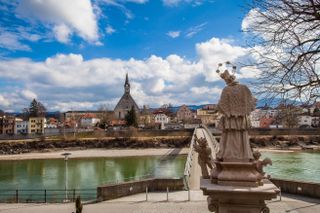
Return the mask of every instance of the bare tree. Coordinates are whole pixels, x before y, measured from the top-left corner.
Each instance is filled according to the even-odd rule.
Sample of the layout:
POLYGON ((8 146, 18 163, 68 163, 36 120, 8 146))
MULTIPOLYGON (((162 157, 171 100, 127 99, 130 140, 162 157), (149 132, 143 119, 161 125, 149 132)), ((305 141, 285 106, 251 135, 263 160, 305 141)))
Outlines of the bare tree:
POLYGON ((271 98, 281 97, 283 99, 291 99, 306 102, 313 102, 320 98, 320 65, 319 61, 320 57, 320 0, 254 0, 250 6, 251 10, 243 21, 243 30, 248 33, 250 45, 252 45, 254 61, 254 66, 262 71, 257 81, 258 89, 258 93, 262 94, 266 97, 271 98))
POLYGON ((104 104, 105 105, 101 105, 98 109, 99 112, 100 110, 100 116, 99 114, 100 122, 99 124, 100 128, 105 128, 109 125, 110 125, 111 122, 114 117, 114 115, 113 111, 109 110, 110 108, 109 106, 104 104))

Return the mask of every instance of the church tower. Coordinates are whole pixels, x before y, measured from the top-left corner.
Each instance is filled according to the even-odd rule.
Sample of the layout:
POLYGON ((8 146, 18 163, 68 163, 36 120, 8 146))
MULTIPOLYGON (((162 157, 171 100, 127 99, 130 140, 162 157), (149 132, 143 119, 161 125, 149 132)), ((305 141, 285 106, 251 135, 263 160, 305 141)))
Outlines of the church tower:
POLYGON ((130 86, 128 74, 127 72, 125 79, 124 88, 124 93, 122 97, 121 97, 114 110, 115 117, 118 119, 124 119, 128 112, 133 107, 136 111, 136 112, 138 116, 140 111, 138 106, 132 97, 130 93, 130 86))
POLYGON ((128 77, 128 73, 127 72, 124 86, 125 92, 125 93, 130 94, 130 85, 128 77))

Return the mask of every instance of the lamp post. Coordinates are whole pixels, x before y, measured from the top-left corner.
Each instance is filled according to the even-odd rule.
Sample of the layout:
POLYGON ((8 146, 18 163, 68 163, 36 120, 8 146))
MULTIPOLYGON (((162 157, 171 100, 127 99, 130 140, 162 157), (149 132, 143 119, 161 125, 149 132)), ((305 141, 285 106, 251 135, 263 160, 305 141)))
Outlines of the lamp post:
POLYGON ((70 153, 64 153, 60 155, 64 156, 65 166, 65 201, 69 200, 68 199, 68 195, 67 191, 68 185, 67 187, 68 179, 68 171, 67 166, 68 156, 72 154, 70 153))

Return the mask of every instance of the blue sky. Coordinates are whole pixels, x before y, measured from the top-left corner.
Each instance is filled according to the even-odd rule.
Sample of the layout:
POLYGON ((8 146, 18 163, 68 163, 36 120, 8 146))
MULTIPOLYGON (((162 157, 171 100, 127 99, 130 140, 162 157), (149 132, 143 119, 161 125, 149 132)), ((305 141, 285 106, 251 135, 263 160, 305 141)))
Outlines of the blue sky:
MULTIPOLYGON (((214 72, 218 63, 228 60, 238 62, 248 57, 248 47, 246 47, 245 35, 241 31, 243 22, 248 12, 243 2, 235 0, 93 0, 33 0, 9 1, 0 0, 0 109, 18 111, 27 106, 31 98, 37 98, 46 105, 49 110, 94 109, 104 104, 112 109, 123 92, 124 75, 128 72, 132 85, 132 94, 140 106, 145 104, 155 107, 165 103, 180 104, 200 104, 217 102, 223 83, 214 72)), ((254 71, 239 70, 238 77, 246 81, 254 76, 254 71)))

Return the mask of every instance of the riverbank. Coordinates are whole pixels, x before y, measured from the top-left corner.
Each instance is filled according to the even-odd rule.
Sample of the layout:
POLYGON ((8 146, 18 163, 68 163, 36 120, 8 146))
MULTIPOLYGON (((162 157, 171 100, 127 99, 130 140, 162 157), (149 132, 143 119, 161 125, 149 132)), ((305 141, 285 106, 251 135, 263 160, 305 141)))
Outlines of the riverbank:
POLYGON ((103 149, 99 149, 77 150, 65 150, 55 151, 43 153, 29 153, 9 155, 0 155, 0 160, 21 160, 44 159, 63 159, 63 156, 61 154, 66 152, 71 153, 70 158, 100 158, 117 157, 150 156, 160 156, 173 154, 184 155, 188 154, 189 148, 156 148, 158 149, 150 148, 147 149, 107 149, 109 150, 103 149))
POLYGON ((173 136, 169 137, 164 136, 162 137, 152 137, 132 138, 134 137, 126 138, 91 138, 71 140, 50 140, 24 141, 0 142, 0 155, 10 155, 27 153, 38 152, 49 152, 62 150, 69 149, 75 150, 92 149, 119 149, 124 148, 129 149, 152 148, 184 148, 188 147, 191 139, 191 137, 187 136, 173 136))

